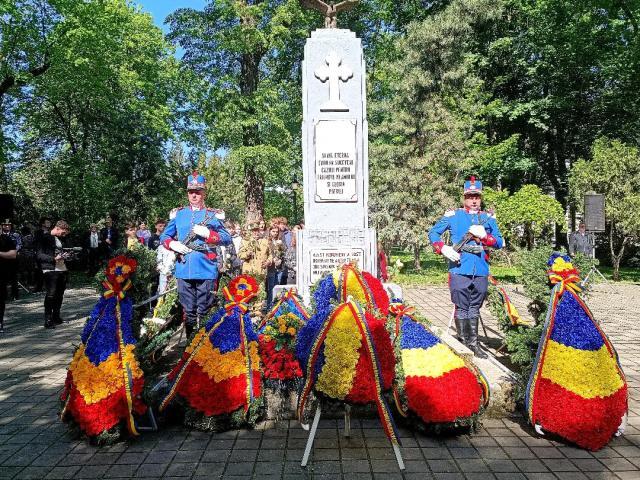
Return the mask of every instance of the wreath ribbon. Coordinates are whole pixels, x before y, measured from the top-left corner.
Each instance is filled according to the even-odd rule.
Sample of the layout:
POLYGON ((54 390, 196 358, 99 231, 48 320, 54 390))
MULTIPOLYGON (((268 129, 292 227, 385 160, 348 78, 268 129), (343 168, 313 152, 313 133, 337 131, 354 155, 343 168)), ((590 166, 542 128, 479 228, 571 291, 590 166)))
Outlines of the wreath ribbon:
POLYGON ((574 293, 578 293, 582 291, 582 288, 579 286, 580 278, 576 271, 558 273, 551 270, 548 272, 549 280, 552 285, 556 285, 557 290, 556 291, 559 296, 567 289, 574 293))
POLYGON ((102 284, 106 290, 103 294, 104 298, 108 298, 117 297, 119 301, 125 298, 125 292, 131 288, 132 284, 130 280, 126 280, 126 282, 122 285, 117 282, 112 283, 108 280, 103 280, 102 284))
POLYGON ((124 385, 128 411, 127 426, 130 433, 135 436, 139 435, 139 434, 135 426, 135 422, 133 416, 133 403, 132 386, 131 369, 128 362, 125 358, 124 351, 125 353, 125 348, 122 331, 121 314, 119 296, 115 307, 116 309, 117 333, 120 350, 120 357, 124 380, 124 385))

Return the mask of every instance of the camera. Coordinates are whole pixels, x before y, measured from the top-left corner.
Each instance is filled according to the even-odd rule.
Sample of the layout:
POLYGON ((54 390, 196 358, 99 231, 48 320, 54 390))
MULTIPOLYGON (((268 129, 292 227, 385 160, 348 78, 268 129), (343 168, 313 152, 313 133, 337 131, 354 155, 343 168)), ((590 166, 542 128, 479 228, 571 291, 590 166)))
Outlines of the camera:
POLYGON ((66 261, 79 260, 82 251, 82 247, 64 247, 66 248, 57 249, 55 254, 62 256, 63 260, 66 261))

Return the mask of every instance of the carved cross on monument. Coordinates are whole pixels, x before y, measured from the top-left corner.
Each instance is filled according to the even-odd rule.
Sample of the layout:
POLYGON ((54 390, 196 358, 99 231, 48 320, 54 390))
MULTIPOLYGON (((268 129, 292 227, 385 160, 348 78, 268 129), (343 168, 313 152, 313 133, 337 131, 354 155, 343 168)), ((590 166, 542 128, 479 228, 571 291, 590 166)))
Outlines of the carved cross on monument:
POLYGON ((329 100, 322 105, 320 111, 332 111, 345 112, 349 111, 349 107, 340 100, 340 81, 346 82, 353 77, 353 72, 349 67, 342 65, 342 59, 335 51, 331 51, 325 60, 326 65, 322 65, 315 70, 314 74, 322 83, 329 82, 329 100))

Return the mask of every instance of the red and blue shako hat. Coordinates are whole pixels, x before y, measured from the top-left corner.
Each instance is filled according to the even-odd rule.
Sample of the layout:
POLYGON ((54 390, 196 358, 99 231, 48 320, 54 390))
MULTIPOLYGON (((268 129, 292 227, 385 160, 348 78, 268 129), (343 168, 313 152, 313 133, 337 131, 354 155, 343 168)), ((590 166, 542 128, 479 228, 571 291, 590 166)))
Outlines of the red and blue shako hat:
POLYGON ((483 186, 481 181, 477 180, 475 176, 471 176, 469 180, 465 181, 464 186, 464 195, 468 195, 475 194, 482 195, 482 190, 483 186))
POLYGON ((195 170, 188 176, 187 183, 187 190, 202 190, 206 188, 206 180, 204 176, 200 174, 195 170))

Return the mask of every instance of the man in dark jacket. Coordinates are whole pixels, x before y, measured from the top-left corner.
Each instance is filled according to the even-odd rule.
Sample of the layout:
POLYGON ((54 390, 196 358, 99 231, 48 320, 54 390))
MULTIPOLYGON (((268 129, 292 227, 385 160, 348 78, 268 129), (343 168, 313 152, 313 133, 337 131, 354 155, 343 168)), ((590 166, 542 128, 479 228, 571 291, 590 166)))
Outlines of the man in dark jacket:
POLYGON ((0 235, 0 335, 4 330, 4 322, 3 324, 5 306, 7 293, 7 286, 10 280, 9 273, 11 264, 15 263, 17 254, 15 241, 9 235, 0 235))
POLYGON ((100 269, 100 235, 96 224, 91 224, 89 232, 86 233, 84 241, 84 245, 87 257, 87 274, 93 275, 100 269))
POLYGON ((105 223, 105 227, 101 229, 100 234, 101 245, 103 249, 103 254, 106 259, 110 258, 113 254, 113 252, 119 248, 119 233, 117 229, 113 224, 112 218, 107 217, 105 223))
POLYGON ((64 259, 63 247, 61 239, 65 237, 69 232, 69 225, 63 220, 59 220, 54 227, 49 233, 45 233, 40 237, 36 247, 37 257, 40 262, 43 273, 45 289, 46 293, 44 303, 44 328, 55 328, 55 324, 61 324, 63 320, 60 316, 60 311, 67 282, 67 270, 64 259))

